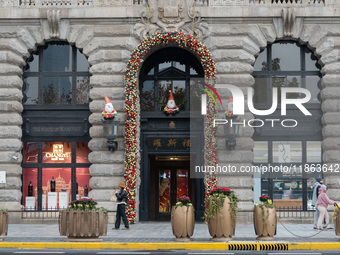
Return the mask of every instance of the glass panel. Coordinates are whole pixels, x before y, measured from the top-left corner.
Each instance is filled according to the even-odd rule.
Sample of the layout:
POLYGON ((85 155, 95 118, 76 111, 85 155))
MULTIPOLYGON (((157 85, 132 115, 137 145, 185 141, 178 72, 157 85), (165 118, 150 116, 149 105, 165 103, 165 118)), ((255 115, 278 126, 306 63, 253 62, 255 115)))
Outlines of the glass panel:
POLYGON ((154 67, 146 74, 150 75, 154 75, 154 67))
POLYGON ((162 109, 166 106, 169 96, 169 90, 173 89, 172 88, 172 81, 168 80, 161 80, 163 81, 159 81, 159 94, 160 110, 164 110, 162 109))
POLYGON ((188 169, 177 169, 176 171, 176 175, 177 191, 176 198, 178 198, 183 195, 188 196, 189 191, 188 186, 188 182, 189 174, 188 169))
POLYGON ((262 51, 256 59, 254 67, 254 71, 267 71, 267 47, 263 52, 262 51))
POLYGON ((42 189, 43 193, 42 204, 43 210, 47 208, 50 210, 54 210, 59 209, 66 208, 71 200, 71 168, 42 168, 42 189))
MULTIPOLYGON (((272 86, 278 88, 277 91, 278 99, 278 103, 282 102, 281 101, 281 88, 286 86, 286 77, 284 76, 273 76, 272 79, 272 86)), ((272 100, 272 96, 271 94, 270 100, 272 100)))
POLYGON ((273 201, 275 205, 278 209, 292 209, 301 210, 302 208, 302 178, 297 176, 287 176, 282 178, 273 180, 273 201))
POLYGON ((190 75, 196 75, 199 73, 192 67, 190 67, 190 75))
POLYGON ((89 148, 88 147, 88 142, 77 142, 76 155, 76 163, 90 163, 89 159, 88 158, 89 153, 91 152, 89 148))
POLYGON ((85 72, 89 71, 89 64, 85 56, 86 55, 83 55, 77 48, 77 71, 85 71, 85 72))
POLYGON ((322 174, 320 173, 321 169, 318 167, 316 167, 314 172, 309 171, 308 173, 307 171, 307 210, 315 210, 315 208, 313 205, 312 207, 313 190, 315 186, 313 185, 316 183, 316 179, 318 178, 322 178, 322 174))
POLYGON ((27 72, 38 72, 39 70, 39 55, 34 54, 33 53, 29 59, 24 71, 27 72))
POLYGON ((268 162, 268 142, 266 141, 255 141, 255 145, 253 150, 254 154, 254 163, 263 163, 268 162))
POLYGON ((296 71, 301 70, 300 62, 300 47, 299 47, 295 44, 281 43, 277 43, 272 45, 272 70, 275 71, 296 71))
POLYGON ((72 71, 72 47, 68 45, 47 45, 47 47, 43 52, 43 71, 60 72, 72 71))
POLYGON ((37 201, 37 197, 38 191, 37 186, 38 172, 37 168, 23 168, 23 204, 26 210, 34 210, 36 209, 37 201))
POLYGON ((77 168, 76 171, 76 182, 78 187, 78 191, 76 191, 76 193, 79 197, 80 199, 84 197, 88 197, 88 193, 90 190, 89 184, 90 178, 89 168, 77 168))
POLYGON ((274 141, 273 144, 273 162, 276 163, 287 163, 302 162, 302 143, 299 141, 274 141))
POLYGON ((307 88, 309 92, 310 90, 311 96, 311 100, 307 103, 317 103, 319 104, 320 102, 318 98, 318 94, 320 93, 320 84, 321 80, 320 77, 316 76, 307 76, 306 79, 306 90, 307 88))
POLYGON ((38 143, 30 142, 26 142, 24 143, 23 152, 23 163, 38 163, 38 143))
POLYGON ((42 154, 43 152, 43 163, 71 163, 71 142, 44 142, 43 147, 42 154))
POLYGON ((306 69, 304 70, 309 71, 319 71, 319 68, 317 63, 317 59, 310 51, 305 54, 306 65, 306 69))
POLYGON ((23 92, 24 96, 23 103, 26 105, 36 105, 39 103, 38 98, 39 98, 38 93, 38 77, 28 77, 24 78, 23 92))
POLYGON ((174 67, 184 72, 185 72, 186 67, 184 66, 186 65, 182 64, 179 62, 174 61, 173 63, 173 67, 174 67))
MULTIPOLYGON (((296 88, 301 87, 301 77, 295 76, 287 76, 287 81, 286 87, 292 88, 296 88)), ((299 93, 287 93, 286 96, 286 98, 292 99, 294 98, 298 98, 300 97, 299 93)))
POLYGON ((253 100, 254 104, 267 104, 268 102, 267 82, 267 78, 259 77, 255 77, 254 91, 254 95, 253 100))
POLYGON ((154 111, 155 109, 155 104, 154 85, 154 81, 144 81, 141 93, 141 110, 144 111, 154 111))
POLYGON ((170 212, 171 206, 170 194, 171 184, 171 170, 160 170, 159 173, 159 212, 170 212))
POLYGON ((90 77, 86 76, 82 76, 84 77, 77 77, 76 91, 77 103, 78 104, 89 104, 90 83, 90 77))
POLYGON ((318 163, 322 161, 321 143, 321 141, 307 141, 307 162, 313 162, 318 163))
POLYGON ((185 81, 173 81, 173 92, 175 100, 175 102, 177 106, 180 110, 185 110, 185 105, 187 101, 186 97, 185 96, 185 81))
POLYGON ((171 61, 167 61, 167 62, 160 63, 159 66, 159 72, 164 71, 162 70, 166 70, 166 69, 171 67, 172 63, 171 61))
POLYGON ((71 77, 46 77, 42 79, 43 81, 43 104, 71 104, 72 98, 71 86, 72 82, 71 81, 71 77))

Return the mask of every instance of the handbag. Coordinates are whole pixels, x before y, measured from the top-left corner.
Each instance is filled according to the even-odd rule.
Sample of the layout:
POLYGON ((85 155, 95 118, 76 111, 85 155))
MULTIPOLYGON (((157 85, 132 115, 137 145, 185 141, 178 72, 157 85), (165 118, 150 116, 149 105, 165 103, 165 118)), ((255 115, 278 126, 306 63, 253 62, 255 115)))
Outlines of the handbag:
POLYGON ((112 202, 116 202, 117 198, 115 194, 116 193, 112 193, 112 194, 110 198, 111 203, 112 202))

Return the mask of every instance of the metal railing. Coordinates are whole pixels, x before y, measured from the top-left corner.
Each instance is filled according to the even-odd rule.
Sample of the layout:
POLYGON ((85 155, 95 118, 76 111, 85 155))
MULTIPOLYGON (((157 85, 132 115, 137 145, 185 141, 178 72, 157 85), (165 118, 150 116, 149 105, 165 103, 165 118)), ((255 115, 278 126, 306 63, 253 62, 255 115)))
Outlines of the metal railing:
POLYGON ((288 4, 298 5, 305 4, 325 4, 325 0, 249 0, 249 3, 252 4, 271 4, 275 5, 288 4))
POLYGON ((315 211, 313 210, 303 211, 302 207, 288 207, 282 206, 284 207, 276 207, 277 215, 280 218, 287 218, 304 219, 310 219, 314 218, 314 215, 315 211))

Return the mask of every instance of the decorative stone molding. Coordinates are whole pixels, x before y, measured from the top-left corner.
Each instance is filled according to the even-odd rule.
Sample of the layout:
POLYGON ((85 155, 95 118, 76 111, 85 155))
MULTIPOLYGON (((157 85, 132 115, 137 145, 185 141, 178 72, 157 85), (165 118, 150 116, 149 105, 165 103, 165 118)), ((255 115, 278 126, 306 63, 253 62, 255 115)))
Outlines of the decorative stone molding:
POLYGON ((209 36, 210 32, 208 24, 201 21, 201 17, 200 12, 194 9, 194 5, 187 1, 177 0, 173 0, 169 1, 163 0, 155 1, 157 0, 150 0, 146 8, 141 15, 142 17, 139 23, 136 23, 134 27, 134 33, 138 35, 140 39, 144 39, 146 37, 150 34, 154 34, 158 32, 172 32, 177 31, 185 33, 194 35, 201 40, 209 36), (192 24, 194 19, 194 27, 192 24))
POLYGON ((60 23, 61 19, 60 10, 48 10, 47 13, 47 18, 50 30, 50 35, 52 38, 56 38, 59 37, 60 31, 60 23))
POLYGON ((229 6, 244 5, 244 0, 210 0, 209 5, 212 6, 229 6))
POLYGON ((98 6, 130 6, 132 5, 132 1, 130 0, 96 0, 95 5, 98 6))
POLYGON ((18 1, 10 0, 0 0, 0 7, 12 6, 16 6, 15 3, 16 2, 18 1))
POLYGON ((293 30, 295 19, 295 13, 294 9, 290 8, 283 8, 281 14, 282 19, 283 23, 283 34, 285 37, 289 37, 293 35, 293 30))

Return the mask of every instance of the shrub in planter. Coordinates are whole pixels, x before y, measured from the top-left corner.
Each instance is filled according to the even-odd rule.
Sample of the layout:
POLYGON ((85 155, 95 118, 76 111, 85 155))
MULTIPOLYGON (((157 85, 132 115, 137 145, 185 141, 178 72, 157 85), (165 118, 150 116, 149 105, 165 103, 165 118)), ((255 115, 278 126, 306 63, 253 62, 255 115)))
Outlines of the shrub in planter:
POLYGON ((0 236, 7 236, 8 226, 8 211, 4 209, 0 209, 0 236))
POLYGON ((107 211, 103 208, 96 208, 97 203, 92 199, 82 199, 80 200, 76 200, 71 202, 70 206, 66 209, 60 211, 59 218, 59 230, 61 236, 65 235, 69 238, 97 238, 100 236, 107 236, 107 211))
POLYGON ((262 195, 260 198, 259 196, 260 202, 255 204, 254 211, 254 224, 255 232, 258 236, 257 239, 260 240, 271 240, 275 239, 273 237, 276 233, 277 220, 276 211, 275 207, 271 200, 269 196, 262 195))
POLYGON ((175 206, 172 207, 171 216, 171 222, 173 234, 176 236, 176 241, 188 241, 193 234, 194 230, 195 222, 194 208, 191 202, 189 197, 185 196, 180 196, 182 197, 179 197, 177 202, 175 206))
POLYGON ((205 209, 204 216, 205 220, 208 224, 209 232, 212 237, 212 241, 224 241, 231 240, 235 232, 236 220, 236 215, 238 208, 237 204, 239 200, 234 192, 227 188, 216 187, 210 191, 209 195, 205 202, 205 209))

